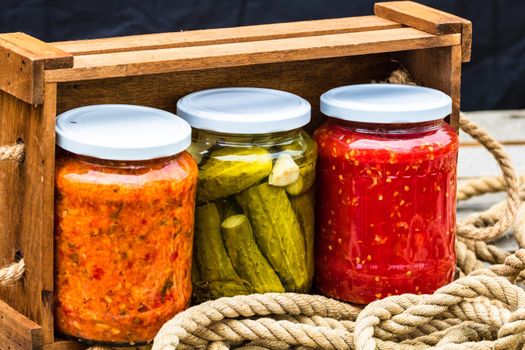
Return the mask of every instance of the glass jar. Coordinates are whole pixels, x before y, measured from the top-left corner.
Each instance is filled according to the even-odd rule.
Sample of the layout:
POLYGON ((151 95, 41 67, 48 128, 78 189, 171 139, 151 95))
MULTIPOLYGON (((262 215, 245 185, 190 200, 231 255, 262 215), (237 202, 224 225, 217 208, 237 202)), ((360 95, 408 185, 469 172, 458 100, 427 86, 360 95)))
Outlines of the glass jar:
POLYGON ((318 178, 319 186, 317 201, 322 204, 317 211, 316 285, 323 294, 342 300, 362 304, 395 294, 410 293, 430 293, 453 280, 456 262, 455 249, 456 169, 458 146, 457 132, 442 119, 451 113, 451 98, 439 91, 413 86, 371 84, 342 87, 326 92, 321 99, 321 110, 330 119, 316 131, 314 137, 319 146, 318 178))
POLYGON ((195 128, 191 152, 199 163, 199 179, 197 193, 194 266, 193 275, 196 301, 241 294, 273 292, 307 292, 310 288, 313 274, 314 196, 315 166, 317 151, 316 143, 300 128, 310 121, 310 106, 307 101, 293 94, 275 90, 255 88, 225 88, 196 92, 178 100, 177 113, 195 128))
POLYGON ((191 129, 186 122, 170 113, 146 107, 122 105, 99 105, 80 108, 64 113, 57 118, 57 135, 58 155, 56 169, 55 236, 55 288, 56 294, 55 319, 58 332, 90 343, 118 345, 149 343, 163 324, 188 306, 191 296, 191 269, 195 197, 198 167, 192 157, 185 150, 191 142, 191 129))

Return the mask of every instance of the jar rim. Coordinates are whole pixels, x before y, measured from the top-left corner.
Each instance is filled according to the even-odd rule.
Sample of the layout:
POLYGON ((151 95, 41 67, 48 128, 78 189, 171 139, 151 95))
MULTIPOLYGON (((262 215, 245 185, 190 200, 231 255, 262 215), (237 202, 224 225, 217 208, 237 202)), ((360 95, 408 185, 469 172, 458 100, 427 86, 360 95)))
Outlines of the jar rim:
POLYGON ((392 124, 408 124, 439 120, 451 114, 452 110, 452 99, 446 94, 438 90, 425 87, 396 84, 358 84, 334 88, 321 95, 320 102, 320 109, 324 115, 334 118, 348 121, 369 123, 392 124))
POLYGON ((56 142, 58 146, 67 151, 77 154, 105 160, 132 161, 148 160, 172 156, 185 150, 191 145, 191 128, 186 121, 169 112, 149 107, 123 104, 102 104, 82 107, 70 110, 59 115, 56 120, 56 142))
POLYGON ((188 122, 192 127, 203 130, 236 134, 263 134, 275 132, 287 131, 300 128, 309 123, 311 116, 311 107, 308 101, 292 93, 274 89, 250 87, 230 87, 202 90, 186 95, 177 101, 177 114, 188 122))

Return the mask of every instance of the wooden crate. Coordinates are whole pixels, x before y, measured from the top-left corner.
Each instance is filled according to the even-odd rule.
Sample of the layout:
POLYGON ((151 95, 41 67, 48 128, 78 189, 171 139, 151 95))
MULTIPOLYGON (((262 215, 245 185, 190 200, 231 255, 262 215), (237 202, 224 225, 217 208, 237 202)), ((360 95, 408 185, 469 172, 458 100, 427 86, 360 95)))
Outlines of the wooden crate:
POLYGON ((318 111, 319 97, 324 91, 338 86, 384 79, 396 66, 395 59, 406 67, 420 84, 444 91, 453 97, 453 113, 449 121, 457 126, 460 97, 461 63, 470 60, 471 23, 461 18, 408 1, 375 4, 375 16, 370 16, 196 31, 53 43, 45 43, 22 33, 0 34, 0 145, 23 141, 26 149, 25 162, 19 165, 9 162, 0 162, 0 208, 1 218, 0 263, 12 262, 17 252, 24 257, 27 267, 23 280, 12 287, 0 287, 0 349, 25 349, 68 350, 82 348, 81 344, 55 337, 53 322, 53 213, 54 207, 55 115, 78 106, 105 103, 126 103, 150 106, 174 112, 179 98, 191 92, 212 87, 237 86, 257 86, 286 90, 308 99, 312 105, 313 119, 309 128, 313 129, 322 119, 318 111))

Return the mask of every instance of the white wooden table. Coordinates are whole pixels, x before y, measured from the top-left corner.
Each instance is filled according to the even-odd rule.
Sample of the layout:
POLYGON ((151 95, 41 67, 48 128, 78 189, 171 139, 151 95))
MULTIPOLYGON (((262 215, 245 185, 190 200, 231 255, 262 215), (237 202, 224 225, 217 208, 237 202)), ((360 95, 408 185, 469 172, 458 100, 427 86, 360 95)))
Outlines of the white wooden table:
MULTIPOLYGON (((467 117, 474 122, 489 131, 492 136, 502 143, 512 160, 518 175, 525 175, 525 110, 510 110, 506 111, 487 111, 466 113, 467 117)), ((458 177, 460 185, 469 179, 485 176, 494 176, 501 175, 498 165, 491 154, 469 136, 461 131, 460 137, 461 145, 459 154, 458 177)), ((504 193, 484 195, 460 202, 458 206, 458 221, 472 213, 486 209, 493 204, 505 198, 504 193)), ((513 240, 502 238, 497 245, 507 250, 514 250, 518 247, 513 240)))

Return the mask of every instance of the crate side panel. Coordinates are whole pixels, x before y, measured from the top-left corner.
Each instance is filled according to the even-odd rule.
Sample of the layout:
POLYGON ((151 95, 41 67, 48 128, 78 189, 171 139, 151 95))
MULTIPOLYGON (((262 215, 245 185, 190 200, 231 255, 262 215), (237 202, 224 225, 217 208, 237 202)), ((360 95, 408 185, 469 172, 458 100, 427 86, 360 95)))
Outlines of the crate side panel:
POLYGON ((355 17, 268 24, 228 28, 211 29, 152 34, 85 40, 58 42, 52 43, 56 47, 75 55, 98 54, 103 53, 150 50, 165 48, 183 47, 241 42, 321 35, 341 33, 345 33, 400 28, 402 24, 375 16, 361 16, 355 17))
POLYGON ((453 103, 453 111, 449 121, 457 130, 458 126, 460 103, 461 65, 461 46, 457 46, 408 51, 400 53, 395 55, 407 69, 418 84, 424 86, 440 90, 451 96, 453 103))
POLYGON ((22 315, 5 303, 0 300, 0 350, 40 350, 43 348, 42 337, 42 330, 39 326, 22 315))
POLYGON ((12 144, 18 140, 24 141, 26 151, 24 163, 20 164, 10 161, 0 162, 0 207, 2 238, 0 242, 0 264, 13 262, 17 253, 21 254, 26 262, 27 269, 22 281, 10 287, 0 287, 0 298, 19 312, 42 327, 44 342, 53 342, 52 304, 53 260, 53 204, 54 182, 54 151, 55 135, 54 131, 55 105, 53 84, 51 85, 43 105, 34 107, 0 90, 0 145, 12 144))

